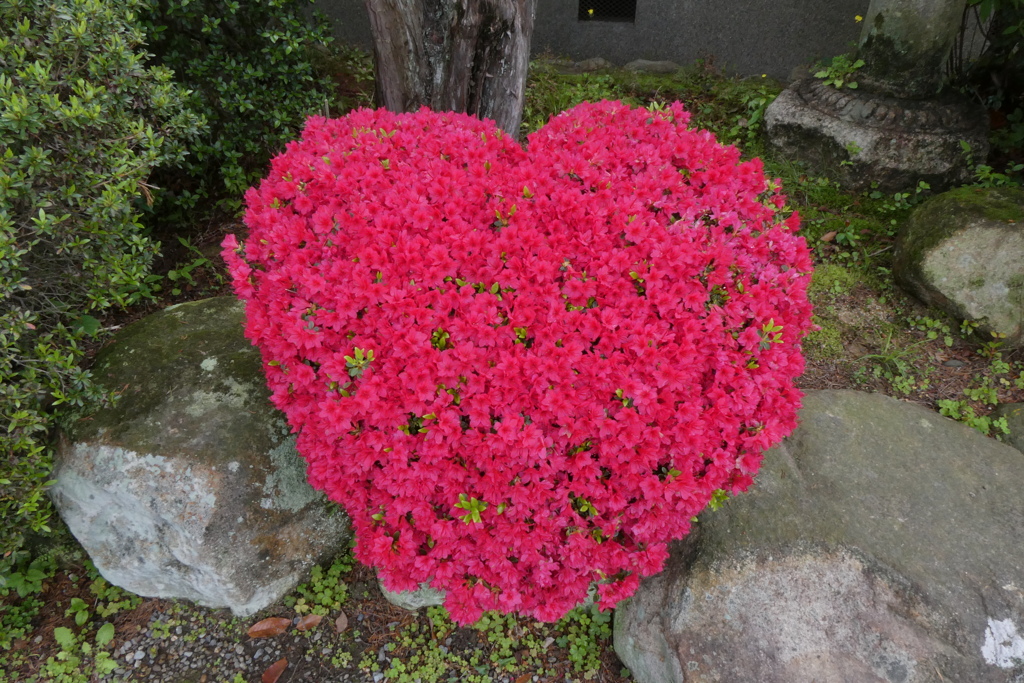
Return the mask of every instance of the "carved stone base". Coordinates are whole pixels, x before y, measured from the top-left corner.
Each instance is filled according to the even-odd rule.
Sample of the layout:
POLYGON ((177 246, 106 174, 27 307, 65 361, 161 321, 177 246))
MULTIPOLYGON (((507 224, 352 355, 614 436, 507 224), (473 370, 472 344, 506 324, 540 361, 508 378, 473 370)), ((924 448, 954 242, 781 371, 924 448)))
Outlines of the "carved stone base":
POLYGON ((769 145, 783 157, 808 164, 812 171, 826 175, 850 190, 860 191, 876 188, 886 193, 915 188, 922 179, 937 192, 968 181, 973 175, 960 141, 966 142, 976 163, 983 163, 988 153, 988 120, 983 108, 953 98, 930 100, 900 100, 847 89, 837 90, 816 79, 805 79, 792 84, 768 107, 765 118, 769 145))

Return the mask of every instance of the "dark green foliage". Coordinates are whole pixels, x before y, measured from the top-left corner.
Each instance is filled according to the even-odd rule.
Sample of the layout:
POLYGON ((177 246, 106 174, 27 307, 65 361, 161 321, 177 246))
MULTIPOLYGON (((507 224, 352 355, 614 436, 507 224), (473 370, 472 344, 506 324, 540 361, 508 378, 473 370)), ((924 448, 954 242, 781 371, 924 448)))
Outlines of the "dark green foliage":
POLYGON ((991 164, 1001 169, 1006 165, 1010 166, 1010 172, 1019 172, 1022 167, 1013 165, 1024 162, 1024 0, 968 0, 960 35, 951 53, 948 68, 954 86, 972 96, 992 112, 993 127, 991 164), (974 32, 977 25, 982 26, 983 50, 973 58, 970 52, 980 38, 974 32))
POLYGON ((0 586, 5 570, 18 561, 23 532, 45 530, 49 512, 43 493, 50 472, 47 433, 53 415, 103 398, 80 366, 83 339, 99 329, 98 313, 113 306, 126 306, 150 295, 153 282, 149 267, 160 246, 146 239, 138 219, 140 196, 150 197, 146 181, 155 165, 180 163, 186 152, 180 141, 195 132, 198 121, 186 108, 168 70, 144 66, 143 35, 132 13, 139 3, 135 0, 0 0, 0 526, 0 586))
POLYGON ((192 108, 206 118, 208 130, 192 148, 192 154, 185 163, 189 177, 160 177, 158 182, 169 192, 164 197, 181 211, 168 217, 187 222, 196 220, 193 208, 202 213, 213 201, 221 201, 224 209, 238 210, 245 190, 265 173, 270 155, 282 150, 286 142, 295 139, 308 115, 325 112, 332 88, 330 81, 320 75, 314 64, 327 52, 328 30, 323 22, 310 26, 297 0, 192 0, 146 0, 143 21, 147 29, 149 47, 161 64, 175 71, 175 80, 192 91, 189 101, 192 108))

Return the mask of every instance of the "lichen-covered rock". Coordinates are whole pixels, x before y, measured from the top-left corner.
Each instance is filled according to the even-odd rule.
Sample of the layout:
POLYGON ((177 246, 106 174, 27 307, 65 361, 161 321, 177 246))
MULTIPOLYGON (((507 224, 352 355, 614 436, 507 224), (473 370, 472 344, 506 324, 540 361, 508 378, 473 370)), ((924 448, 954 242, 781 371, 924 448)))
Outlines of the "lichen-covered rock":
POLYGON ((121 394, 116 404, 74 424, 57 449, 52 499, 67 524, 107 581, 144 596, 183 598, 211 607, 227 607, 242 617, 271 604, 293 588, 313 564, 343 548, 350 536, 348 518, 310 487, 284 418, 271 406, 258 351, 243 337, 243 303, 224 297, 170 307, 123 329, 99 355, 92 371, 98 381, 121 394))
POLYGON ((1007 443, 1023 453, 1024 453, 1024 403, 1010 403, 999 405, 993 412, 992 417, 997 418, 1005 418, 1009 429, 1009 434, 1004 439, 1007 443))
POLYGON ((674 547, 664 572, 645 580, 635 595, 616 609, 614 648, 639 683, 809 683, 813 681, 876 681, 882 683, 1016 682, 1024 679, 1024 501, 1024 469, 1017 451, 924 408, 883 396, 850 391, 820 391, 807 394, 798 429, 781 445, 768 451, 754 487, 714 512, 703 513, 694 533, 674 547))
POLYGON ((990 332, 1005 334, 1007 348, 1024 345, 1024 190, 1017 188, 989 188, 963 187, 933 197, 917 208, 901 228, 897 240, 892 274, 900 285, 927 304, 942 309, 955 318, 979 322, 978 332, 991 341, 990 332))

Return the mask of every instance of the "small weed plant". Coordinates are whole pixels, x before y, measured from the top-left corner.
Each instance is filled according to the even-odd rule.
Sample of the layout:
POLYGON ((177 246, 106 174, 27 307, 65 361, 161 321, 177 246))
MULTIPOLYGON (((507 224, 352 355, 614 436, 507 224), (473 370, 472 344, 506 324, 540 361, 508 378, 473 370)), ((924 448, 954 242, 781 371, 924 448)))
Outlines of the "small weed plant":
POLYGON ((385 680, 401 683, 435 683, 453 680, 490 683, 499 675, 525 681, 531 674, 551 678, 564 671, 565 680, 570 682, 594 680, 597 676, 611 641, 611 615, 591 605, 578 607, 554 624, 543 624, 518 615, 487 612, 471 627, 483 647, 455 653, 447 644, 458 628, 443 607, 427 607, 425 620, 412 623, 402 629, 389 646, 384 646, 385 658, 383 667, 370 653, 361 660, 359 666, 367 673, 382 672, 385 680), (569 663, 567 668, 553 665, 552 660, 569 663))
POLYGON ((349 552, 334 560, 326 570, 319 566, 313 567, 309 581, 297 587, 284 601, 286 605, 294 609, 299 615, 308 614, 326 615, 341 608, 348 598, 348 589, 341 577, 353 568, 354 560, 349 552))
POLYGON ((117 665, 108 648, 115 635, 115 627, 109 623, 104 623, 91 639, 85 637, 84 632, 77 634, 67 627, 55 627, 53 635, 60 648, 59 652, 47 659, 42 668, 42 673, 46 680, 56 683, 87 683, 94 680, 94 676, 104 676, 113 672, 117 665))
POLYGON ((844 88, 855 89, 859 86, 853 78, 858 70, 862 68, 866 63, 860 59, 855 60, 846 54, 834 56, 829 64, 820 64, 818 69, 813 76, 822 80, 827 84, 838 89, 844 88))
POLYGON ((898 394, 909 395, 917 391, 923 391, 929 389, 930 383, 928 378, 929 368, 920 369, 917 360, 919 349, 928 340, 920 340, 910 343, 893 343, 893 336, 896 330, 890 329, 879 352, 862 356, 860 360, 862 365, 855 374, 855 378, 864 383, 872 379, 883 380, 898 394))
MULTIPOLYGON (((972 384, 963 390, 964 398, 939 400, 937 404, 942 415, 961 422, 986 435, 1001 437, 1011 432, 1005 416, 995 417, 982 411, 989 411, 999 404, 1000 392, 1013 389, 1024 390, 1024 364, 1018 363, 1012 364, 1004 360, 1001 348, 1002 342, 996 334, 996 338, 980 347, 978 353, 989 360, 988 372, 974 377, 972 384)), ((973 325, 967 324, 966 329, 973 331, 973 325)))
POLYGON ((1020 186, 1024 181, 1024 163, 1010 161, 1006 167, 1003 173, 996 172, 993 167, 985 164, 977 163, 974 157, 974 152, 968 142, 961 140, 960 143, 963 154, 967 161, 969 168, 974 172, 975 186, 988 188, 995 187, 1020 186))
POLYGON ((26 666, 32 668, 32 651, 16 645, 16 641, 28 639, 44 613, 63 615, 74 622, 74 627, 56 626, 51 633, 59 649, 40 664, 39 677, 28 680, 50 683, 87 683, 112 672, 116 665, 110 650, 116 631, 113 621, 118 614, 139 607, 142 599, 108 583, 100 577, 93 564, 84 559, 84 554, 63 529, 53 540, 60 541, 53 548, 37 557, 26 567, 9 575, 8 585, 0 591, 0 647, 7 652, 0 661, 0 683, 12 683, 23 679, 11 677, 26 666), (44 604, 42 594, 47 583, 60 575, 78 595, 44 604), (84 590, 88 581, 88 593, 84 590))

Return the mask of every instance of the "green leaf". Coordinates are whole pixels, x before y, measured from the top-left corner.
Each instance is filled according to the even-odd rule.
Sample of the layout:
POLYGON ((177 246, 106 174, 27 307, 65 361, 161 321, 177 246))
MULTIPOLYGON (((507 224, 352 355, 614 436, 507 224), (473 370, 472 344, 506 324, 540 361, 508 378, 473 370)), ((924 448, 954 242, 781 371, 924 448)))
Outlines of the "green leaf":
POLYGON ((91 337, 96 335, 100 328, 101 323, 98 319, 90 315, 80 315, 72 324, 72 330, 77 333, 81 333, 91 337))
POLYGON ((714 492, 709 502, 708 507, 713 511, 721 508, 724 503, 729 499, 729 495, 725 490, 717 489, 714 492))
POLYGON ((62 649, 67 650, 73 649, 75 645, 75 637, 71 630, 65 627, 56 627, 53 633, 55 641, 60 645, 62 649))
POLYGON ((103 652, 98 654, 94 662, 94 666, 97 672, 102 675, 107 675, 114 671, 118 665, 116 661, 110 657, 106 652, 103 652))
POLYGON ((98 629, 95 640, 98 647, 104 647, 113 640, 115 633, 115 627, 109 622, 104 624, 98 629))
POLYGON ((474 497, 469 498, 463 493, 459 493, 459 502, 455 504, 455 507, 465 510, 468 514, 460 516, 461 520, 466 523, 480 523, 483 522, 479 513, 487 509, 488 505, 485 501, 482 501, 474 497))

